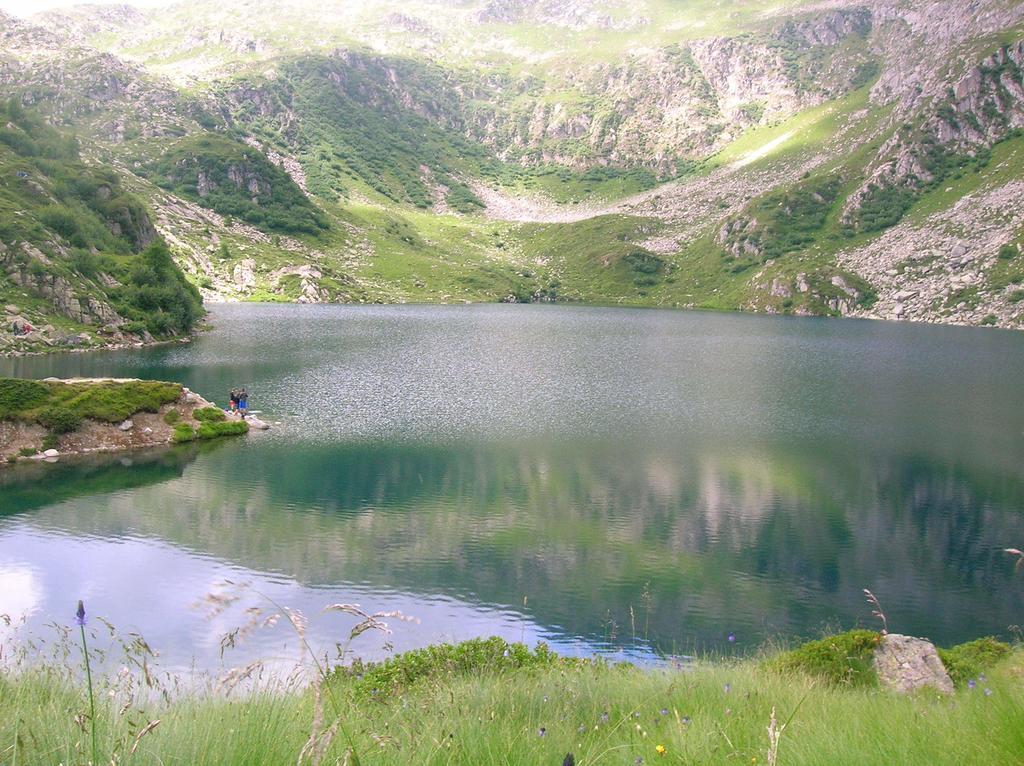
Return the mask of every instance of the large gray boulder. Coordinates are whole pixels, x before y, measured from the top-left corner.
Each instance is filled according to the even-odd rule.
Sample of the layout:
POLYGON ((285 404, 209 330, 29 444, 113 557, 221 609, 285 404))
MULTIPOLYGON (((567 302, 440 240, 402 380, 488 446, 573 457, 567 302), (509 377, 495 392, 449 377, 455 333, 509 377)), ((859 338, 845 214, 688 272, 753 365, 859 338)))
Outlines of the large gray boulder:
POLYGON ((908 693, 927 687, 945 693, 952 693, 954 689, 953 684, 943 665, 935 647, 932 643, 923 639, 896 634, 885 634, 875 651, 874 666, 882 686, 901 693, 908 693))

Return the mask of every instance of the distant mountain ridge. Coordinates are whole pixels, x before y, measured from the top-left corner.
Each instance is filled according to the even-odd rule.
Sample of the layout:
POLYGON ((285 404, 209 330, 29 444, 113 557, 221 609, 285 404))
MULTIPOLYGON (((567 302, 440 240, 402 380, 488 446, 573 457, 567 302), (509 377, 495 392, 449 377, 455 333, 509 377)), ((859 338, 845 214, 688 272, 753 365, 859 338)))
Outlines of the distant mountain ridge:
POLYGON ((19 20, 0 17, 0 94, 79 137, 86 161, 112 168, 147 207, 180 266, 208 300, 357 301, 561 300, 865 316, 1015 327, 1024 320, 1024 203, 1016 192, 1024 174, 1024 3, 1001 0, 814 2, 619 0, 506 0, 378 2, 323 8, 309 0, 237 4, 204 0, 156 9, 87 5, 19 20))

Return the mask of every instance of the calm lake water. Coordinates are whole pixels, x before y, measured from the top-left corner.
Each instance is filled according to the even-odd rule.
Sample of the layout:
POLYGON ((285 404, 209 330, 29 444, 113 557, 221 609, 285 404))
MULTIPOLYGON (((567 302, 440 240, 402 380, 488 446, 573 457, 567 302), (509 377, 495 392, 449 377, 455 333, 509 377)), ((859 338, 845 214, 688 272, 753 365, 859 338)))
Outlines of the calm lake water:
MULTIPOLYGON (((232 385, 248 386, 252 407, 280 424, 270 431, 216 444, 0 471, 0 613, 28 616, 25 626, 1 629, 0 638, 46 634, 51 620, 68 625, 78 598, 123 631, 138 631, 159 651, 163 668, 215 668, 261 657, 286 661, 298 653, 293 634, 281 627, 261 629, 221 657, 221 636, 245 622, 244 607, 274 601, 305 613, 314 643, 323 650, 344 638, 353 620, 321 608, 336 601, 407 613, 420 621, 393 624, 395 649, 493 634, 516 640, 547 640, 563 651, 643 658, 698 650, 751 651, 769 638, 814 636, 824 629, 874 624, 861 589, 874 590, 886 610, 890 628, 950 644, 1024 623, 1024 581, 1001 548, 1024 545, 1024 333, 885 323, 575 307, 319 307, 246 305, 215 308, 212 331, 188 346, 0 361, 0 376, 117 376, 176 380, 223 404, 232 385), (215 615, 203 597, 244 583, 243 598, 215 615)), ((371 658, 383 652, 381 637, 364 635, 352 648, 371 658)))

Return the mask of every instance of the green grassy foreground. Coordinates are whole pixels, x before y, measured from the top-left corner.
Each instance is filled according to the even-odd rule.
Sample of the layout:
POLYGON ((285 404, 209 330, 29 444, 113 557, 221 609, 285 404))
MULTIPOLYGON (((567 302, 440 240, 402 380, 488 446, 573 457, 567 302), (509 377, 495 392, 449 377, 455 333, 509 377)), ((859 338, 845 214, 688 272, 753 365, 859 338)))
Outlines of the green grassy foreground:
MULTIPOLYGON (((568 659, 493 639, 408 653, 381 665, 333 672, 326 684, 302 691, 234 692, 140 704, 102 689, 97 692, 97 752, 102 763, 173 764, 563 764, 570 752, 576 765, 653 763, 694 764, 1014 764, 1024 758, 1024 654, 986 639, 952 650, 964 671, 992 665, 947 697, 925 692, 908 698, 880 690, 858 658, 877 638, 860 630, 766 659, 699 663, 693 668, 648 670, 568 659), (786 725, 773 755, 767 730, 774 709, 778 726, 786 725)), ((83 764, 91 760, 87 694, 68 683, 66 674, 51 668, 0 680, 0 764, 83 764)))

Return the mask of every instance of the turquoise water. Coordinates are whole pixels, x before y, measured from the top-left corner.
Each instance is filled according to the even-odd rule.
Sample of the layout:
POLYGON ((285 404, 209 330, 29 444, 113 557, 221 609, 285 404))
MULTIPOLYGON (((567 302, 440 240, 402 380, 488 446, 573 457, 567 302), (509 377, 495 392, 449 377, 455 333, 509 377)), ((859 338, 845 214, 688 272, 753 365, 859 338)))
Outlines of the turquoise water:
MULTIPOLYGON (((1004 635, 1024 619, 1024 583, 1001 548, 1024 547, 1024 335, 999 331, 867 322, 641 310, 529 306, 405 307, 244 306, 217 307, 212 331, 191 344, 133 351, 0 360, 0 376, 119 376, 177 380, 222 404, 232 385, 248 386, 252 407, 277 424, 271 431, 212 445, 0 471, 0 613, 28 616, 25 625, 0 636, 45 632, 48 621, 68 623, 78 598, 122 630, 142 632, 168 668, 213 667, 257 657, 289 661, 298 647, 283 626, 258 630, 221 658, 221 638, 269 597, 308 616, 313 642, 324 651, 346 635, 351 619, 321 610, 328 603, 355 602, 372 611, 399 609, 419 622, 395 622, 389 641, 398 649, 492 633, 527 642, 545 639, 564 651, 644 658, 709 649, 742 653, 774 637, 814 636, 824 628, 874 624, 861 589, 874 590, 888 614, 890 630, 923 635, 947 644, 990 633, 1004 635), (204 597, 241 584, 243 598, 215 615, 204 597)), ((370 657, 384 651, 382 636, 366 636, 352 648, 370 657)))

